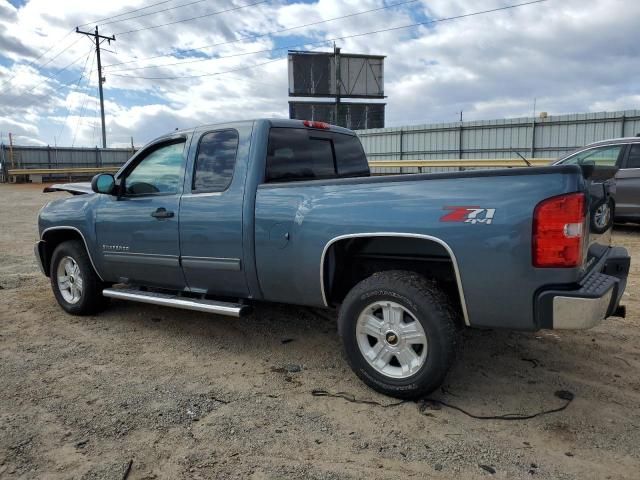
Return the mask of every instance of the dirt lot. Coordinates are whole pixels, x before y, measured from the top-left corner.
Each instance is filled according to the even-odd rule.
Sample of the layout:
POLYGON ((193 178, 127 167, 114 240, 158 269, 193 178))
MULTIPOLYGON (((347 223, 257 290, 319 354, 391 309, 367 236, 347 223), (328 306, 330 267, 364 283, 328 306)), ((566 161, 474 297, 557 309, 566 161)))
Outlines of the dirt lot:
MULTIPOLYGON (((628 307, 628 319, 611 319, 591 331, 522 333, 467 331, 456 366, 436 398, 478 415, 526 414, 564 405, 553 393, 561 388, 575 393, 575 400, 563 411, 523 421, 477 420, 455 410, 410 402, 390 407, 353 403, 341 398, 312 396, 313 389, 347 392, 357 398, 387 405, 394 401, 365 388, 342 359, 334 321, 306 309, 282 306, 262 306, 243 320, 115 301, 110 309, 98 317, 71 317, 57 307, 47 279, 39 274, 32 254, 37 210, 55 195, 40 194, 40 186, 0 186, 0 478, 122 479, 129 466, 129 479, 174 478, 554 478, 640 478, 640 341, 639 262, 635 261, 624 301, 628 307)), ((640 256, 640 228, 623 227, 616 229, 614 241, 640 256)))

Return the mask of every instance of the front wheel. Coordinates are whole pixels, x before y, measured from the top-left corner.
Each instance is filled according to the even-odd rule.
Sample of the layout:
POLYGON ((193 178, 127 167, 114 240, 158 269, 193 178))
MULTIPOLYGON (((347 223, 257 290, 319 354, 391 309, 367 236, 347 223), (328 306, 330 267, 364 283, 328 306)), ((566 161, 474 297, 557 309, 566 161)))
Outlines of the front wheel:
POLYGON ((80 241, 73 240, 64 242, 57 246, 52 256, 50 271, 50 277, 53 293, 61 307, 68 313, 76 315, 86 315, 99 312, 106 307, 109 300, 102 295, 102 291, 105 286, 94 270, 84 246, 80 241))
POLYGON ((357 284, 348 294, 341 307, 339 317, 339 330, 348 362, 356 374, 370 387, 384 394, 405 399, 419 398, 431 392, 441 384, 454 359, 456 335, 455 320, 456 314, 448 298, 436 284, 413 272, 405 271, 388 271, 377 273, 357 284))

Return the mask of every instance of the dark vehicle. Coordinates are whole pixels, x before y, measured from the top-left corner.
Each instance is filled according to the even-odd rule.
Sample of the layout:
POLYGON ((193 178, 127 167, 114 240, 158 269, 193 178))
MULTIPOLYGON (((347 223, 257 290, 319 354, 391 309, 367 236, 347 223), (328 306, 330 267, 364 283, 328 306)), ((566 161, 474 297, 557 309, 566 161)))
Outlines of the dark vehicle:
POLYGON ((592 220, 599 207, 609 202, 608 184, 616 169, 569 165, 414 175, 370 176, 366 157, 355 132, 319 122, 265 119, 191 128, 158 138, 137 152, 117 173, 96 175, 91 184, 54 187, 77 195, 48 203, 40 212, 37 258, 59 304, 69 313, 80 315, 95 313, 113 298, 235 316, 245 314, 252 304, 266 301, 339 309, 338 328, 348 361, 359 377, 377 391, 403 398, 419 397, 439 386, 453 360, 458 329, 465 327, 489 327, 525 330, 590 328, 609 316, 622 314, 619 301, 625 289, 630 259, 624 248, 610 246, 611 221, 596 228, 592 220))
POLYGON ((640 137, 629 137, 606 140, 590 144, 553 163, 555 165, 577 164, 581 165, 592 164, 599 166, 615 167, 619 169, 615 176, 615 202, 613 210, 613 214, 616 222, 633 222, 640 223, 640 137))

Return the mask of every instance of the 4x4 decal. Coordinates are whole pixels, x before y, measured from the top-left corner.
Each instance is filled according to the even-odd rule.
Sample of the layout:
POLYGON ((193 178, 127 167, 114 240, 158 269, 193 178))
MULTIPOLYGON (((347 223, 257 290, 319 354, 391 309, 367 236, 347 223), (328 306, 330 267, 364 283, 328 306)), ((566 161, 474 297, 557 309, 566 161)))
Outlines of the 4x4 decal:
POLYGON ((479 223, 491 224, 495 214, 496 208, 483 208, 476 206, 444 206, 444 210, 451 210, 450 212, 440 218, 440 222, 461 222, 474 224, 479 223))

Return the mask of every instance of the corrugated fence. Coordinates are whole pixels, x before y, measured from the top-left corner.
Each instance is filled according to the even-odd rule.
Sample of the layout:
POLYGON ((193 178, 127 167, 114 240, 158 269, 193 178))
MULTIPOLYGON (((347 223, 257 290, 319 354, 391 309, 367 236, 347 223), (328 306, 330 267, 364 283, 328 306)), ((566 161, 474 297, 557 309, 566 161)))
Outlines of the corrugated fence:
MULTIPOLYGON (((634 136, 640 133, 640 110, 590 113, 540 117, 446 123, 357 131, 369 160, 395 160, 401 165, 403 160, 505 159, 517 157, 515 151, 528 158, 557 158, 577 148, 596 141, 625 136, 634 136)), ((400 168, 384 168, 374 167, 374 173, 398 173, 400 168)), ((439 167, 431 171, 448 171, 453 167, 439 167)), ((402 170, 407 173, 418 169, 407 167, 402 170)))
MULTIPOLYGON (((7 169, 45 169, 91 167, 119 167, 129 159, 135 151, 130 148, 111 148, 107 149, 89 148, 16 146, 12 148, 8 145, 1 144, 0 149, 0 161, 5 179, 7 169)), ((53 174, 46 177, 57 178, 53 174)))
MULTIPOLYGON (((398 167, 372 167, 373 173, 399 173, 402 161, 423 160, 495 159, 518 158, 514 151, 528 158, 557 158, 581 146, 600 140, 625 136, 634 136, 640 133, 640 109, 627 111, 592 113, 539 117, 447 123, 363 130, 357 131, 370 161, 380 160, 397 161, 398 167)), ((133 153, 132 149, 115 149, 14 146, 11 153, 9 145, 0 145, 0 161, 5 172, 7 168, 59 168, 121 166, 133 153)), ((458 167, 433 167, 422 171, 448 171, 458 167)), ((401 170, 405 173, 417 171, 418 167, 406 167, 401 170)))

